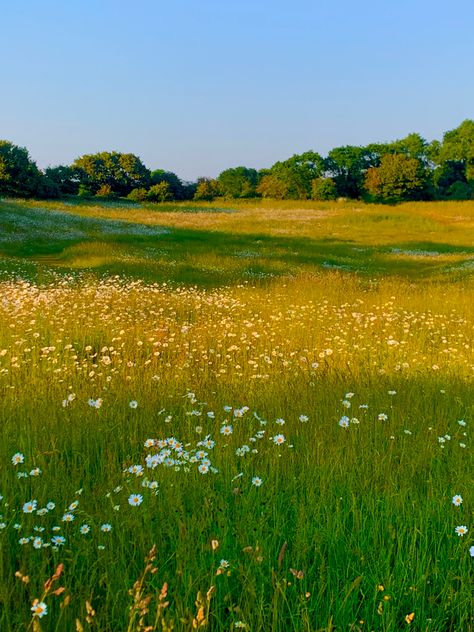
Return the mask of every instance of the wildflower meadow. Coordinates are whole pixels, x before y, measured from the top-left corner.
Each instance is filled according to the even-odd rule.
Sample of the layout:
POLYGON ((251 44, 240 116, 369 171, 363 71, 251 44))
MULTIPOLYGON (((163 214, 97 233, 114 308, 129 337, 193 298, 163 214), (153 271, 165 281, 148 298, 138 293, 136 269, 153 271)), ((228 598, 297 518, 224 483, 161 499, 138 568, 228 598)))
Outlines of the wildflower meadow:
POLYGON ((0 630, 137 632, 182 630, 306 632, 415 630, 441 632, 474 630, 473 416, 474 202, 409 203, 395 207, 344 203, 246 201, 227 207, 215 204, 171 205, 42 203, 0 200, 0 630))

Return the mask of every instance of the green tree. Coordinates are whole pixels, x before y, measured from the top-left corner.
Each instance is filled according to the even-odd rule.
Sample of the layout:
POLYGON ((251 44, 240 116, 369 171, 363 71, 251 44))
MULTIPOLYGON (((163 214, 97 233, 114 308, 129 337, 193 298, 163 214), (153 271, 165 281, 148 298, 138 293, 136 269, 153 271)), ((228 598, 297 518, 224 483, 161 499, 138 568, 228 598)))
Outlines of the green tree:
POLYGON ((474 121, 469 119, 464 121, 456 128, 444 134, 442 143, 439 145, 438 160, 441 164, 446 161, 459 161, 463 163, 465 167, 465 176, 467 182, 474 185, 474 121))
POLYGON ((364 179, 367 168, 374 166, 378 161, 378 156, 367 148, 356 146, 343 146, 332 149, 329 153, 325 161, 325 170, 327 174, 331 176, 335 184, 338 197, 359 198, 363 192, 364 179))
POLYGON ((184 187, 182 182, 176 174, 172 172, 160 169, 152 171, 150 181, 151 185, 156 185, 165 182, 169 185, 169 190, 173 199, 177 200, 181 200, 185 198, 185 192, 184 187))
POLYGON ((197 186, 194 196, 194 200, 201 200, 210 201, 221 195, 219 184, 218 181, 214 179, 204 178, 199 178, 197 186))
POLYGON ((423 168, 419 160, 415 158, 411 158, 403 154, 386 154, 381 159, 379 167, 370 167, 366 173, 365 182, 365 188, 371 199, 386 202, 396 202, 413 199, 421 199, 425 188, 425 182, 423 174, 423 168))
POLYGON ((147 198, 147 190, 144 188, 135 188, 128 194, 127 199, 128 199, 132 201, 139 202, 145 201, 147 198))
POLYGON ((69 194, 76 195, 78 191, 79 183, 75 177, 74 170, 68 166, 59 165, 55 167, 49 167, 45 169, 45 175, 48 179, 56 184, 61 194, 67 195, 69 194))
POLYGON ((151 186, 147 194, 147 200, 154 202, 162 202, 171 201, 173 198, 170 185, 167 181, 162 181, 159 183, 151 186))
POLYGON ((255 191, 264 198, 285 199, 288 195, 288 185, 285 181, 280 179, 276 176, 271 174, 262 175, 255 191))
POLYGON ((22 148, 6 140, 0 140, 0 195, 18 197, 31 197, 41 193, 41 182, 43 175, 38 168, 36 164, 30 157, 26 148, 22 148))
POLYGON ((293 156, 285 161, 281 161, 274 164, 269 171, 271 176, 281 183, 277 186, 275 180, 269 181, 268 180, 256 189, 266 197, 271 197, 266 192, 264 195, 263 191, 267 192, 273 188, 275 191, 279 189, 279 194, 286 198, 293 199, 307 199, 311 197, 312 191, 312 181, 323 173, 324 167, 324 161, 320 155, 312 151, 307 151, 302 154, 293 156))
POLYGON ((337 198, 337 188, 335 183, 332 178, 315 178, 312 182, 312 199, 319 200, 333 200, 337 198))
POLYGON ((138 157, 133 154, 127 154, 116 152, 103 152, 95 154, 85 155, 76 159, 71 166, 78 181, 96 193, 102 185, 108 185, 115 194, 125 197, 133 188, 147 187, 150 181, 150 173, 138 157))
POLYGON ((234 198, 243 198, 254 197, 256 194, 256 188, 258 181, 258 172, 254 169, 241 166, 239 167, 226 169, 218 175, 218 180, 221 192, 224 196, 234 198))
POLYGON ((470 188, 467 182, 465 164, 463 161, 455 160, 447 160, 434 169, 433 176, 433 182, 435 190, 435 194, 437 198, 451 198, 454 191, 455 199, 459 199, 464 191, 469 199, 470 197, 470 188))

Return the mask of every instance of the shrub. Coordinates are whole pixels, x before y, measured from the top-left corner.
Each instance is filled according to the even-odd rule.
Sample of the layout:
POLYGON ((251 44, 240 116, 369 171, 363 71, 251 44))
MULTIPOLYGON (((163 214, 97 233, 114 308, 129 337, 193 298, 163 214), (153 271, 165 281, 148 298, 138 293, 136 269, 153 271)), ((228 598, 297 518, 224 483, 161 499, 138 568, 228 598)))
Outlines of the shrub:
POLYGON ((135 188, 128 194, 127 199, 137 202, 141 202, 147 199, 147 190, 144 188, 135 188))
POLYGON ((163 181, 158 184, 151 186, 147 194, 147 199, 154 202, 164 202, 169 201, 173 199, 170 186, 168 182, 163 181))

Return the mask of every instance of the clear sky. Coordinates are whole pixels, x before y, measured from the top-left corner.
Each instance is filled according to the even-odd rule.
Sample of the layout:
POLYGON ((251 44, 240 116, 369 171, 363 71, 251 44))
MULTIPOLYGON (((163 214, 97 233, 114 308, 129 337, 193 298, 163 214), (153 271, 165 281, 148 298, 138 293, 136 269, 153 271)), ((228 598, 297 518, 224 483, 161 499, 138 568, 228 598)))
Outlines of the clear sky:
POLYGON ((474 0, 376 0, 77 0, 5 0, 1 3, 0 70, 0 137, 27 148, 40 167, 70 163, 79 155, 107 149, 137 153, 149 168, 171 169, 184 179, 213 176, 229 166, 269 167, 276 161, 312 148, 324 155, 331 147, 397 139, 415 130, 431 141, 467 118, 474 118, 474 0))

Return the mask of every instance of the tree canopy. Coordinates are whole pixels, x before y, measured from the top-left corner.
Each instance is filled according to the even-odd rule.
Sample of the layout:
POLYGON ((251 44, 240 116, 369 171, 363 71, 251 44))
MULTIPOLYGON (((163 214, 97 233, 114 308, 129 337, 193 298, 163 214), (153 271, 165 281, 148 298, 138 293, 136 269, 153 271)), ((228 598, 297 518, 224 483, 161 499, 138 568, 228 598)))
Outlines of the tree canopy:
POLYGON ((389 202, 416 199, 474 199, 474 120, 465 120, 455 129, 445 132, 442 139, 429 142, 417 133, 411 133, 400 139, 363 146, 345 145, 331 149, 325 158, 312 149, 276 162, 270 167, 258 170, 241 165, 225 169, 215 178, 200 178, 195 182, 184 182, 173 172, 161 168, 150 171, 136 154, 107 151, 80 156, 70 165, 61 165, 40 170, 25 149, 5 140, 0 142, 0 195, 26 197, 57 197, 66 195, 95 196, 103 198, 126 197, 136 202, 164 202, 174 200, 212 200, 218 197, 235 199, 257 197, 281 199, 310 199, 327 200, 341 198, 375 200, 389 202))
POLYGON ((395 202, 412 199, 421 199, 424 185, 423 175, 421 162, 417 158, 412 158, 404 154, 385 154, 382 158, 378 167, 372 167, 368 169, 365 179, 365 187, 370 196, 376 201, 395 202))
POLYGON ((258 172, 254 169, 241 166, 240 167, 225 169, 217 178, 221 192, 224 196, 234 198, 241 198, 254 197, 256 194, 256 189, 258 182, 258 172))
POLYGON ((36 164, 30 157, 26 148, 19 147, 8 141, 0 140, 0 195, 16 197, 28 197, 37 196, 41 197, 41 179, 42 175, 36 164))
POLYGON ((101 186, 108 185, 115 194, 125 197, 132 189, 150 185, 150 172, 138 157, 130 153, 108 152, 101 152, 96 154, 88 154, 76 159, 71 166, 78 181, 90 189, 93 193, 97 193, 101 186))

